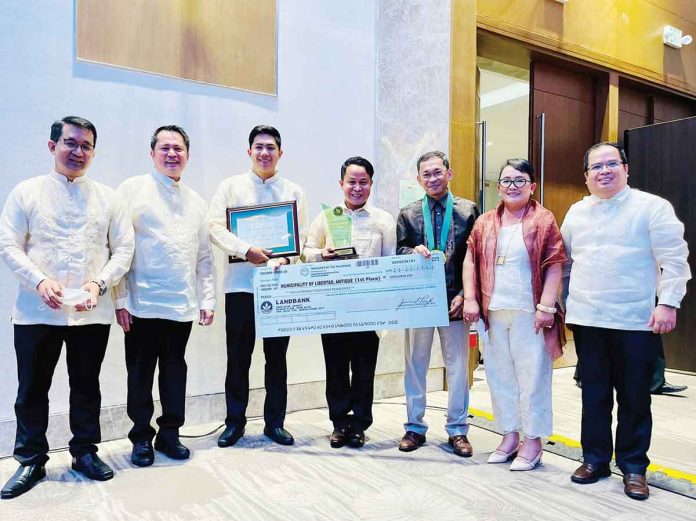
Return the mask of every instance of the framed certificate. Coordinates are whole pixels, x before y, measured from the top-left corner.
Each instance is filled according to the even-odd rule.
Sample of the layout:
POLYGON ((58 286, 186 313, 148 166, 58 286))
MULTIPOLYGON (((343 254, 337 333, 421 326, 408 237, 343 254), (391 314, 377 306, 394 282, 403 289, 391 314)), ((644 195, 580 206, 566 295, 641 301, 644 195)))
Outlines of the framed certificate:
MULTIPOLYGON (((288 201, 259 205, 231 208, 227 208, 227 227, 229 231, 244 241, 254 246, 272 250, 270 257, 280 257, 300 255, 300 240, 298 232, 298 218, 296 201, 288 201)), ((242 258, 229 256, 229 262, 247 262, 242 258)))

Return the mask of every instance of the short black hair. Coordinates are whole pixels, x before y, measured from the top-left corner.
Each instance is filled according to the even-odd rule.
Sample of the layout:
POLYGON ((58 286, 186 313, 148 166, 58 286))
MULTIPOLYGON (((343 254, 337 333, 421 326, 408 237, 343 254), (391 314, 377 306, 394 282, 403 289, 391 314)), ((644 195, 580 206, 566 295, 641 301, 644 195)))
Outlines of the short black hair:
POLYGON ((184 141, 185 145, 186 151, 189 152, 190 140, 188 135, 185 130, 181 127, 177 125, 165 125, 157 128, 152 135, 150 144, 151 150, 155 149, 158 139, 158 133, 165 131, 175 132, 181 135, 184 141))
POLYGON ((509 166, 518 171, 522 173, 526 173, 529 177, 530 181, 533 183, 535 182, 535 178, 533 166, 531 164, 527 159, 519 158, 512 158, 514 159, 509 159, 501 166, 498 179, 499 181, 501 176, 504 169, 509 166))
POLYGON ((97 136, 97 130, 93 123, 84 118, 76 116, 67 116, 59 120, 57 120, 52 123, 50 133, 50 140, 54 142, 58 141, 62 135, 63 127, 66 125, 70 125, 82 128, 90 131, 93 135, 94 141, 91 145, 96 146, 97 136))
POLYGON ((272 136, 276 142, 279 149, 281 149, 281 137, 279 131, 275 128, 271 126, 267 125, 257 125, 250 132, 248 141, 249 143, 249 148, 251 148, 255 137, 262 134, 266 134, 272 136))
POLYGON ((628 164, 627 156, 624 149, 621 145, 616 142, 605 141, 596 144, 591 147, 585 152, 583 160, 583 172, 586 172, 589 168, 589 156, 591 152, 601 147, 605 146, 609 146, 614 148, 618 150, 622 164, 628 164))
POLYGON ((417 162, 417 173, 420 174, 420 164, 425 161, 427 161, 436 157, 441 159, 445 168, 449 169, 450 165, 447 154, 443 152, 439 151, 429 151, 420 156, 417 162))
POLYGON ((349 158, 342 164, 341 169, 341 179, 344 179, 345 174, 348 167, 352 165, 356 165, 365 168, 366 171, 371 180, 374 174, 374 168, 372 164, 366 159, 360 156, 355 156, 350 158, 349 158))

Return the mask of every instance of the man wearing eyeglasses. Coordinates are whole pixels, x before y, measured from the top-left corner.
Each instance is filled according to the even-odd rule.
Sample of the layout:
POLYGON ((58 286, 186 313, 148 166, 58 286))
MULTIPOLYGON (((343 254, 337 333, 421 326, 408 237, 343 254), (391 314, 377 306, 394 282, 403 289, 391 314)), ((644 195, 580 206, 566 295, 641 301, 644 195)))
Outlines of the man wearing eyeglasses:
POLYGON ((49 448, 46 436, 49 411, 48 393, 63 343, 66 343, 66 359, 70 385, 70 425, 73 435, 69 443, 73 469, 91 479, 104 481, 113 478, 113 470, 97 456, 97 443, 101 441, 99 418, 101 401, 99 375, 106 348, 114 309, 111 298, 104 294, 127 272, 133 253, 133 229, 112 189, 87 177, 86 172, 94 156, 97 133, 92 123, 80 117, 70 116, 53 123, 47 147, 54 156, 54 169, 47 175, 27 179, 15 187, 8 196, 0 221, 0 256, 20 281, 19 289, 12 315, 18 372, 18 392, 15 404, 17 427, 14 455, 20 466, 1 491, 2 499, 14 498, 26 492, 44 477, 49 448))
MULTIPOLYGON (((445 278, 449 309, 449 326, 437 327, 445 366, 448 389, 448 408, 445 428, 448 434, 448 442, 457 456, 470 457, 473 452, 467 436, 469 426, 467 422, 469 396, 468 373, 468 331, 462 317, 463 302, 462 267, 467 248, 466 243, 479 211, 473 202, 453 196, 449 190, 449 183, 454 175, 446 155, 438 150, 424 153, 417 161, 417 180, 427 194, 423 198, 405 207, 400 211, 397 221, 397 254, 419 254, 429 259, 433 251, 441 251, 445 256, 445 278)), ((399 444, 399 450, 406 452, 416 450, 425 443, 428 426, 424 419, 426 403, 426 381, 435 328, 414 328, 406 331, 405 359, 405 386, 407 401, 407 415, 406 432, 399 444)))
POLYGON ((605 142, 592 146, 583 157, 586 183, 591 195, 572 205, 565 217, 561 230, 569 260, 564 269, 567 292, 566 323, 572 325, 579 362, 582 366, 582 398, 583 406, 581 436, 584 462, 570 478, 578 484, 592 483, 611 474, 609 464, 615 450, 617 465, 624 474, 624 493, 634 499, 647 499, 649 492, 645 479, 652 426, 650 390, 653 372, 661 350, 660 334, 668 333, 675 327, 678 307, 686 291, 686 283, 690 278, 683 224, 677 218, 671 204, 663 198, 628 187, 628 159, 619 144, 605 142), (613 447, 611 427, 614 389, 618 404, 616 443, 613 447))

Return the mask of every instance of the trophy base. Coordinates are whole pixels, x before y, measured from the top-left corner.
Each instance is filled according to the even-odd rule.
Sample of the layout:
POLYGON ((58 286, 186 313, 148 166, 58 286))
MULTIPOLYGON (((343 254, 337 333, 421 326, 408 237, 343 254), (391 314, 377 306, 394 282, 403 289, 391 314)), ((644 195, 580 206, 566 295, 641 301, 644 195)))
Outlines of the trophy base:
POLYGON ((346 247, 334 248, 332 256, 324 259, 333 261, 338 260, 344 260, 358 258, 358 255, 354 246, 348 246, 346 247))

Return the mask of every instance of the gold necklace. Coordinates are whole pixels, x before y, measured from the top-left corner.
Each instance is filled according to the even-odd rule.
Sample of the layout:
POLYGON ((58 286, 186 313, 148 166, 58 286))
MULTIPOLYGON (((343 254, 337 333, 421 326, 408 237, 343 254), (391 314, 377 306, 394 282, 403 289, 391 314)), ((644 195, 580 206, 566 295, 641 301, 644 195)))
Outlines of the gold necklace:
MULTIPOLYGON (((520 225, 522 220, 526 214, 528 207, 527 205, 522 215, 516 223, 511 235, 507 242, 505 249, 505 253, 502 255, 496 255, 496 259, 495 264, 498 265, 504 265, 506 260, 510 245, 520 225)), ((502 217, 501 219, 501 229, 502 227, 502 217)))

